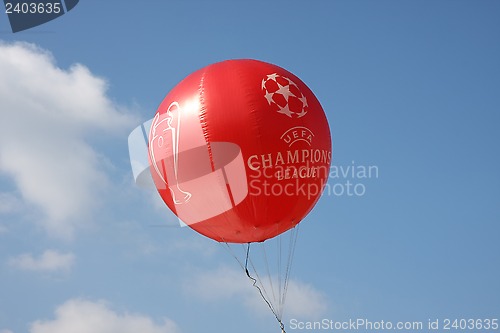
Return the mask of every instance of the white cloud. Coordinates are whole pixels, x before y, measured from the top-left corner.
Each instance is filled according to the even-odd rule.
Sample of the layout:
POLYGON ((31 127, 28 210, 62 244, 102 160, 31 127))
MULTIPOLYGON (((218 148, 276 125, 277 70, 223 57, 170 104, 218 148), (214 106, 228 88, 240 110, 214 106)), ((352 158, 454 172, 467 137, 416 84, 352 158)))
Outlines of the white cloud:
POLYGON ((21 203, 19 199, 14 195, 10 193, 6 192, 0 192, 0 214, 6 214, 15 212, 19 210, 21 206, 21 203))
MULTIPOLYGON (((252 281, 247 278, 243 270, 238 270, 226 267, 220 267, 218 269, 200 274, 196 274, 192 279, 188 279, 185 285, 185 289, 191 296, 198 297, 203 300, 212 302, 225 301, 229 299, 237 298, 241 299, 246 307, 259 313, 268 313, 269 309, 260 295, 258 290, 252 286, 252 281)), ((322 317, 328 309, 327 300, 325 295, 311 285, 292 279, 289 282, 284 311, 287 317, 315 320, 322 317)), ((272 291, 269 285, 265 283, 267 277, 265 272, 261 272, 261 279, 264 281, 264 285, 269 299, 275 307, 277 303, 272 300, 272 291)), ((274 287, 278 286, 276 278, 273 277, 274 282, 274 287)), ((278 295, 278 290, 275 290, 275 295, 278 295)))
POLYGON ((291 280, 288 289, 288 294, 286 300, 286 310, 285 308, 286 315, 292 318, 319 319, 324 316, 328 309, 328 304, 326 296, 320 291, 309 284, 294 280, 291 280))
POLYGON ((238 270, 222 266, 220 268, 200 274, 195 274, 192 279, 188 279, 185 285, 185 289, 194 295, 204 300, 211 301, 215 301, 226 300, 235 297, 243 297, 247 300, 253 296, 252 286, 242 270, 238 270))
POLYGON ((164 318, 161 323, 156 323, 150 318, 145 315, 125 313, 121 314, 114 311, 103 301, 94 302, 78 299, 72 299, 58 307, 55 312, 55 319, 51 320, 39 320, 33 323, 30 328, 30 333, 89 333, 87 332, 97 333, 175 333, 179 332, 176 324, 170 319, 164 318))
POLYGON ((87 223, 90 219, 87 213, 95 207, 99 200, 99 195, 108 182, 105 159, 87 142, 91 138, 107 138, 110 133, 121 131, 133 125, 135 121, 132 116, 113 103, 106 94, 107 85, 106 81, 94 75, 83 65, 77 64, 66 70, 58 67, 49 53, 30 44, 23 43, 7 44, 0 42, 0 141, 0 172, 10 177, 26 202, 42 211, 43 217, 39 222, 49 234, 63 238, 71 238, 76 229, 87 223))
POLYGON ((75 260, 74 254, 70 253, 60 253, 56 251, 52 250, 46 250, 38 258, 34 258, 32 254, 23 254, 16 257, 10 259, 9 262, 10 265, 19 269, 33 271, 43 271, 47 272, 60 271, 69 271, 74 264, 75 260))

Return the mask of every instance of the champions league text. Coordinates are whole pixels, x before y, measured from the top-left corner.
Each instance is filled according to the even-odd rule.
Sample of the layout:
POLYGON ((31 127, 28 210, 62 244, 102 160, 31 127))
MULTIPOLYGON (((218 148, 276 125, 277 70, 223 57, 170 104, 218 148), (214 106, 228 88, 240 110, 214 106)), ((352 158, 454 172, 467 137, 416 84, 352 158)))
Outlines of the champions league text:
POLYGON ((290 150, 273 154, 251 155, 247 160, 247 166, 252 171, 249 175, 249 194, 257 196, 261 195, 270 196, 303 196, 309 199, 315 198, 320 192, 327 196, 337 196, 360 197, 365 195, 367 190, 367 184, 370 180, 379 178, 379 168, 375 165, 360 165, 352 161, 350 165, 333 165, 329 166, 331 158, 331 152, 317 149, 305 149, 301 150, 290 150), (317 179, 322 181, 304 183, 301 179, 317 179))

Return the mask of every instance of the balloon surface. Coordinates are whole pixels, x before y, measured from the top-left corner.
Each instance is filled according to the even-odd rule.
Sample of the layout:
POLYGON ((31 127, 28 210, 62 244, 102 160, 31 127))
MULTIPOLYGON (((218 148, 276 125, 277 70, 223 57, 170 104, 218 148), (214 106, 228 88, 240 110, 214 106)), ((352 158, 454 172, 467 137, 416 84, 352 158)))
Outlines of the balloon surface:
POLYGON ((162 199, 177 216, 194 230, 217 241, 232 243, 260 242, 284 232, 299 223, 313 207, 319 198, 327 181, 331 159, 331 142, 329 126, 321 105, 310 89, 296 76, 282 68, 265 62, 244 59, 224 61, 207 66, 191 74, 172 89, 159 106, 150 128, 148 149, 153 180, 162 199))

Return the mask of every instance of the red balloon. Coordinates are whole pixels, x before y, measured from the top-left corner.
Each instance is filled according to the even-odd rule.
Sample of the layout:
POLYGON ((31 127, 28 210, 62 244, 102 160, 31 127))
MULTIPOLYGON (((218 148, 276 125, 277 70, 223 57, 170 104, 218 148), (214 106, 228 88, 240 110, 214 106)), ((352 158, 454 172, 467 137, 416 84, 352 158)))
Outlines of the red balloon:
POLYGON ((275 65, 255 60, 229 60, 205 67, 191 74, 182 81, 167 95, 158 108, 150 130, 149 139, 149 154, 153 179, 160 195, 169 208, 185 223, 198 232, 217 241, 237 243, 258 242, 271 238, 297 225, 313 207, 319 198, 327 181, 331 158, 331 140, 328 122, 320 103, 309 88, 295 75, 275 65))

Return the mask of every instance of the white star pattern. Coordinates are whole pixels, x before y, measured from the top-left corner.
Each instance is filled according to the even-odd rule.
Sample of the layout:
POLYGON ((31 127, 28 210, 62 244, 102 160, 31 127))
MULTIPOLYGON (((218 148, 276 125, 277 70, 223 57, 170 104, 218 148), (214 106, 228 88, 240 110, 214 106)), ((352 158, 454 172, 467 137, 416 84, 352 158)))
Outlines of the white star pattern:
POLYGON ((270 93, 266 91, 265 97, 269 104, 270 104, 274 102, 273 99, 273 95, 275 94, 271 93, 270 93))
POLYGON ((303 109, 300 113, 297 113, 297 117, 300 118, 304 116, 304 115, 308 113, 303 109))
POLYGON ((288 85, 294 85, 295 87, 295 83, 290 79, 286 77, 282 77, 290 84, 288 85))
POLYGON ((267 79, 270 80, 276 81, 276 79, 278 75, 277 73, 272 73, 274 74, 267 75, 267 79))
POLYGON ((274 73, 273 74, 269 74, 261 81, 261 88, 264 92, 264 96, 270 107, 277 112, 285 115, 291 118, 300 118, 304 116, 308 113, 308 103, 307 99, 296 84, 289 78, 275 73, 274 73), (276 94, 277 98, 274 97, 276 94))
POLYGON ((290 90, 290 85, 283 86, 278 83, 278 85, 279 89, 275 92, 282 95, 283 95, 286 101, 288 102, 290 96, 295 96, 290 90))
POLYGON ((305 108, 309 106, 308 105, 306 97, 305 97, 303 94, 301 98, 298 99, 303 103, 303 107, 305 108))
POLYGON ((289 108, 288 104, 286 105, 284 106, 286 107, 280 108, 281 109, 277 112, 280 113, 284 114, 291 118, 293 113, 289 108))

